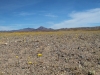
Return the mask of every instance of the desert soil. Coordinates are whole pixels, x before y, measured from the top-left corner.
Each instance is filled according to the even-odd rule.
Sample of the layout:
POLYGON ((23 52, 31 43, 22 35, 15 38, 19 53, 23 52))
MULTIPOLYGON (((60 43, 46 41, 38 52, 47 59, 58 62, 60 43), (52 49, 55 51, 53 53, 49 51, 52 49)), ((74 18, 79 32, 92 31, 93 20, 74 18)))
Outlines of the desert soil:
POLYGON ((0 33, 0 75, 100 75, 100 31, 59 31, 57 32, 24 32, 4 33, 0 33), (91 73, 93 74, 89 74, 89 72, 91 73))

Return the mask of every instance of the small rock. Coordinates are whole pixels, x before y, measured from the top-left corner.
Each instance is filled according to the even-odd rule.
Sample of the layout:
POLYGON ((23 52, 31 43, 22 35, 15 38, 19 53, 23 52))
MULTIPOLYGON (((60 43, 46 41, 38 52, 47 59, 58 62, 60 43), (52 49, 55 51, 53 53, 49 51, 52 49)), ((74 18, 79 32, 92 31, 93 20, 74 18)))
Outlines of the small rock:
POLYGON ((77 48, 80 49, 80 47, 77 48))
POLYGON ((100 62, 97 63, 100 65, 100 62))
POLYGON ((88 75, 95 75, 95 71, 90 71, 89 70, 88 75))

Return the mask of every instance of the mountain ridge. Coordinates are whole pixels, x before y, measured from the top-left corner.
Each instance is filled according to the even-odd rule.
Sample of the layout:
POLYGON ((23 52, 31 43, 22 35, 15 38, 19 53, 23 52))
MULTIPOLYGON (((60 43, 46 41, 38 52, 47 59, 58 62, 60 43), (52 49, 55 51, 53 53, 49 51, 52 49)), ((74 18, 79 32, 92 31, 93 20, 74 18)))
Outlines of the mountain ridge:
MULTIPOLYGON (((58 29, 48 28, 41 26, 37 28, 28 28, 30 27, 21 29, 15 30, 10 30, 11 32, 16 31, 14 32, 19 31, 62 31, 65 30, 63 31, 67 30, 65 31, 74 30, 74 31, 81 30, 100 30, 100 26, 90 27, 83 27, 71 28, 62 28, 58 29)), ((3 30, 2 32, 4 32, 3 30)), ((1 31, 0 30, 0 32, 1 32, 1 31)))
POLYGON ((83 27, 71 28, 62 28, 58 29, 48 28, 41 26, 35 29, 36 28, 24 28, 17 31, 50 31, 55 30, 53 31, 60 30, 100 30, 100 26, 92 27, 83 27))

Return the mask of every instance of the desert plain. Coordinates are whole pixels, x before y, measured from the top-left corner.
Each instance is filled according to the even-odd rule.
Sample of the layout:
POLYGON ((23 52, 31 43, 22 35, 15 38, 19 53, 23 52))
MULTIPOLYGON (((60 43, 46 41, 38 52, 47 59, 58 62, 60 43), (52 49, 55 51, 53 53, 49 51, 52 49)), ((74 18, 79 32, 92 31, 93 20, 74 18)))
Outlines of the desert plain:
POLYGON ((100 31, 51 31, 49 32, 0 32, 0 75, 100 75, 100 31))

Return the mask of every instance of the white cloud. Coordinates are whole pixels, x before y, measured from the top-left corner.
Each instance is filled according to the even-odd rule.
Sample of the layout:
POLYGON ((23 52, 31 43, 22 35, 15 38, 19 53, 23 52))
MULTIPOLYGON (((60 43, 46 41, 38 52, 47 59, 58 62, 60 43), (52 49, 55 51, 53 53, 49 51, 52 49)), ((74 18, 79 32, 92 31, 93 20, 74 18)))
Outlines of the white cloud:
POLYGON ((8 25, 7 26, 5 25, 0 25, 0 31, 4 31, 13 30, 19 29, 22 25, 23 24, 12 24, 8 25))
POLYGON ((7 26, 0 26, 0 31, 4 31, 5 29, 5 31, 15 29, 13 27, 7 26))
POLYGON ((66 20, 65 21, 55 24, 52 25, 51 28, 57 28, 55 29, 62 28, 66 28, 64 27, 68 28, 79 27, 85 27, 92 26, 92 25, 97 23, 100 24, 100 8, 95 8, 97 9, 93 9, 81 12, 71 12, 73 13, 69 14, 69 17, 72 19, 66 20))
POLYGON ((45 16, 49 17, 53 17, 53 18, 58 16, 51 14, 46 14, 45 16))
POLYGON ((31 26, 33 28, 32 26, 35 26, 37 24, 12 24, 8 25, 7 26, 5 25, 0 25, 0 31, 5 31, 12 30, 16 30, 26 28, 29 26, 31 26))
POLYGON ((34 15, 36 13, 34 13, 23 12, 21 13, 20 13, 17 15, 24 16, 34 15))

